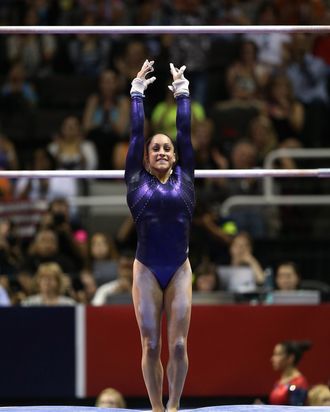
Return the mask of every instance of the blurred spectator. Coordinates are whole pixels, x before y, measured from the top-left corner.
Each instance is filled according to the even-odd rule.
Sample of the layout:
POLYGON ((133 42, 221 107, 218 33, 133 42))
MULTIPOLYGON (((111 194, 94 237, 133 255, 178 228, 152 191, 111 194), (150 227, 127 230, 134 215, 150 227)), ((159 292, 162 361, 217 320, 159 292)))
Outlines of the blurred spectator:
POLYGON ((13 191, 12 186, 10 179, 9 179, 5 177, 0 177, 0 201, 5 202, 12 200, 13 191))
POLYGON ((328 65, 321 59, 312 55, 312 38, 304 34, 293 34, 293 39, 291 51, 291 58, 287 67, 287 74, 291 81, 294 95, 298 100, 304 104, 306 111, 306 119, 303 136, 306 146, 313 147, 319 147, 326 144, 329 130, 328 124, 329 104, 328 81, 330 69, 328 65))
POLYGON ((0 132, 0 170, 14 170, 18 169, 18 161, 16 152, 14 144, 11 142, 9 138, 0 132))
POLYGON ((304 107, 294 96, 290 79, 285 74, 279 74, 272 76, 268 85, 267 111, 271 120, 279 141, 282 142, 286 140, 295 138, 299 140, 301 137, 301 133, 303 129, 305 116, 304 107))
POLYGON ((324 384, 319 384, 312 386, 308 391, 308 397, 307 402, 308 406, 330 406, 330 391, 329 386, 328 386, 324 384))
POLYGON ((20 63, 16 63, 11 66, 7 79, 1 88, 1 92, 0 96, 1 100, 1 108, 3 112, 10 113, 15 113, 24 111, 35 107, 37 103, 37 96, 34 88, 31 83, 26 80, 26 76, 25 71, 23 67, 20 63))
POLYGON ((92 305, 98 306, 106 304, 111 296, 122 294, 130 296, 132 287, 133 277, 133 268, 134 254, 128 251, 122 253, 118 260, 117 277, 115 280, 109 282, 104 284, 98 288, 96 292, 92 301, 92 305))
MULTIPOLYGON (((29 79, 37 76, 47 76, 53 73, 53 64, 57 49, 56 36, 49 34, 40 35, 36 34, 25 34, 23 35, 11 35, 7 37, 7 42, 6 46, 7 50, 7 57, 10 63, 15 62, 20 62, 24 68, 27 76, 29 79)), ((34 26, 38 25, 38 17, 36 8, 30 7, 26 10, 23 25, 34 26)))
POLYGON ((120 392, 113 388, 106 388, 101 391, 97 397, 96 401, 95 406, 101 408, 126 408, 126 404, 125 400, 123 396, 120 392))
POLYGON ((228 267, 220 265, 219 269, 220 279, 221 282, 227 290, 237 292, 251 292, 255 290, 257 286, 263 285, 265 278, 265 273, 256 257, 253 254, 253 245, 251 236, 245 232, 239 232, 233 239, 229 248, 230 258, 230 264, 228 267))
MULTIPOLYGON (((209 36, 202 36, 198 34, 188 34, 190 35, 169 36, 168 40, 169 46, 169 59, 176 67, 187 66, 187 76, 191 83, 191 98, 205 107, 206 102, 207 84, 207 74, 209 60, 208 55, 211 43, 209 36)), ((177 1, 173 2, 173 14, 171 20, 171 25, 202 25, 207 24, 209 16, 207 6, 200 0, 193 1, 177 1)))
POLYGON ((257 150, 257 159, 256 164, 258 167, 262 167, 266 156, 268 153, 277 148, 278 143, 277 136, 271 121, 268 116, 264 114, 261 114, 252 120, 249 126, 249 131, 248 136, 256 148, 257 150))
POLYGON ((220 150, 225 156, 229 157, 234 146, 239 140, 247 137, 247 132, 249 125, 254 118, 261 114, 264 110, 264 102, 258 98, 255 87, 247 78, 240 76, 234 76, 228 84, 229 100, 217 102, 214 106, 211 116, 215 126, 215 143, 220 150))
POLYGON ((135 250, 137 242, 136 230, 135 229, 135 224, 131 216, 132 215, 128 215, 122 222, 117 231, 115 238, 116 245, 118 246, 119 251, 126 250, 128 249, 135 250))
MULTIPOLYGON (((314 35, 313 47, 312 52, 313 50, 313 55, 317 57, 322 59, 327 65, 330 65, 330 34, 328 33, 320 33, 314 35)), ((330 22, 330 10, 327 9, 320 24, 324 25, 328 25, 330 22)))
POLYGON ((52 24, 51 19, 51 14, 52 10, 53 2, 48 0, 29 0, 26 2, 28 7, 26 13, 31 9, 33 9, 36 14, 36 19, 34 25, 43 25, 52 24))
POLYGON ((211 261, 218 264, 228 261, 228 249, 233 237, 237 232, 237 228, 234 221, 227 219, 222 219, 215 210, 210 207, 209 203, 205 198, 197 199, 191 232, 190 241, 190 246, 192 266, 195 267, 208 256, 211 261))
MULTIPOLYGON (((88 76, 98 76, 107 66, 111 45, 109 36, 104 36, 89 34, 82 34, 82 33, 74 36, 68 43, 68 54, 75 73, 88 76)), ((82 25, 90 25, 92 26, 96 24, 95 17, 92 13, 87 13, 83 20, 82 25)))
POLYGON ((113 169, 118 170, 123 170, 125 167, 127 154, 129 145, 128 142, 119 142, 121 143, 116 144, 113 151, 112 155, 112 159, 111 161, 113 169))
POLYGON ((80 272, 79 276, 80 282, 81 282, 84 295, 84 303, 86 304, 90 304, 96 292, 97 288, 96 280, 95 279, 92 272, 88 269, 84 269, 80 272))
POLYGON ((268 82, 269 76, 269 72, 265 66, 257 61, 258 50, 257 46, 253 41, 243 38, 240 46, 238 59, 227 68, 226 78, 228 90, 233 90, 237 78, 243 79, 247 86, 252 90, 254 90, 255 96, 262 96, 264 92, 265 87, 268 82))
POLYGON ((90 240, 90 252, 89 250, 90 267, 91 271, 98 286, 110 281, 114 280, 117 276, 118 265, 117 261, 119 256, 117 249, 112 239, 104 233, 98 232, 93 234, 90 240))
POLYGON ((10 279, 12 279, 17 272, 22 261, 22 255, 19 242, 17 237, 16 230, 15 226, 10 220, 1 218, 0 221, 0 278, 3 277, 4 283, 8 284, 10 279))
MULTIPOLYGON (((162 101, 157 104, 152 112, 151 117, 151 124, 153 131, 157 130, 157 133, 163 133, 170 137, 171 139, 175 140, 177 131, 176 126, 176 104, 171 91, 168 91, 166 95, 166 100, 162 101)), ((193 101, 191 106, 192 120, 192 129, 199 122, 205 120, 205 112, 203 107, 199 102, 193 101)))
MULTIPOLYGON (((250 33, 245 35, 245 38, 255 43, 258 48, 257 60, 271 73, 275 70, 282 67, 287 58, 287 50, 291 42, 291 38, 289 34, 275 32, 273 33, 250 33)), ((275 25, 279 23, 277 10, 273 1, 265 0, 260 2, 256 13, 254 25, 275 25)))
MULTIPOLYGON (((62 180, 59 181, 57 178, 48 178, 32 179, 21 177, 16 180, 15 189, 15 198, 21 200, 28 200, 35 201, 43 199, 52 200, 54 193, 54 188, 59 184, 63 184, 62 180)), ((31 170, 55 170, 55 160, 45 148, 38 148, 33 153, 33 158, 30 167, 31 170)))
POLYGON ((99 91, 88 98, 84 111, 83 120, 83 126, 86 133, 88 133, 88 138, 94 142, 98 153, 99 165, 99 169, 106 170, 112 168, 111 161, 112 153, 115 146, 123 139, 127 137, 129 129, 129 100, 124 96, 120 92, 117 74, 111 70, 106 70, 101 73, 99 81, 99 91))
POLYGON ((74 266, 79 270, 84 266, 87 252, 84 248, 87 249, 88 234, 87 233, 80 224, 79 220, 73 218, 70 214, 70 208, 68 200, 64 198, 55 198, 49 205, 48 213, 44 215, 43 220, 40 226, 44 228, 50 228, 54 230, 58 236, 60 253, 61 253, 67 256, 74 262, 74 266))
POLYGON ((56 1, 51 3, 51 7, 50 11, 52 22, 52 24, 57 25, 77 25, 81 24, 82 17, 83 15, 83 11, 79 1, 73 0, 65 0, 63 1, 56 1))
MULTIPOLYGON (((193 128, 191 138, 195 156, 195 169, 224 169, 228 168, 229 162, 227 158, 221 154, 218 148, 214 144, 214 138, 213 134, 214 130, 214 125, 212 120, 205 118, 205 120, 196 122, 193 128)), ((214 179, 209 179, 199 179, 195 181, 195 187, 197 195, 205 201, 210 200, 211 202, 214 197, 214 193, 213 189, 216 184, 214 179)))
POLYGON ((82 169, 87 170, 93 170, 97 168, 98 159, 95 147, 93 143, 87 140, 84 140, 80 122, 78 118, 74 116, 69 116, 64 119, 62 124, 59 136, 55 141, 49 144, 48 148, 49 152, 53 155, 57 163, 57 169, 74 170, 82 169))
POLYGON ((299 341, 284 341, 275 345, 271 359, 273 369, 281 374, 280 378, 276 383, 269 396, 269 403, 273 405, 286 405, 301 406, 305 405, 306 401, 308 385, 307 380, 297 367, 305 351, 309 350, 311 346, 311 342, 299 341))
POLYGON ((193 290, 197 292, 210 292, 220 290, 220 282, 219 277, 217 273, 216 265, 208 261, 205 261, 198 266, 194 271, 195 277, 193 285, 193 290))
POLYGON ((192 131, 192 142, 194 150, 195 156, 195 169, 204 169, 225 168, 224 165, 226 165, 226 160, 219 161, 217 156, 221 156, 217 149, 213 148, 213 133, 214 127, 213 122, 209 119, 205 118, 204 120, 198 121, 195 124, 192 131))
MULTIPOLYGON (((0 133, 0 170, 12 170, 17 169, 18 163, 15 148, 11 141, 4 135, 0 133)), ((0 177, 0 201, 8 201, 12 199, 13 193, 13 186, 12 181, 8 178, 4 177, 0 177)))
MULTIPOLYGON (((261 238, 272 230, 271 224, 273 224, 273 220, 268 219, 268 209, 261 206, 241 206, 233 209, 231 216, 238 226, 239 230, 249 232, 253 238, 261 238)), ((250 140, 239 140, 232 149, 230 160, 232 169, 252 169, 257 167, 257 148, 250 140)), ((223 182, 223 190, 226 194, 226 197, 238 195, 262 195, 262 183, 261 179, 245 178, 239 179, 230 179, 223 182)))
POLYGON ((58 237, 55 231, 49 228, 45 228, 38 231, 29 249, 21 269, 31 277, 37 270, 40 264, 43 263, 56 262, 62 268, 64 272, 72 276, 78 271, 72 259, 59 251, 59 246, 58 237))
POLYGON ((274 3, 276 7, 279 17, 280 24, 289 25, 305 25, 322 24, 324 15, 326 10, 326 3, 322 0, 304 1, 306 0, 294 0, 289 3, 285 2, 285 0, 275 0, 274 3))
POLYGON ((275 276, 275 283, 276 289, 283 291, 290 291, 299 289, 301 278, 300 272, 298 266, 293 262, 287 261, 279 264, 276 271, 275 276))
POLYGON ((127 96, 131 86, 131 81, 135 78, 136 74, 142 66, 145 60, 150 57, 148 50, 144 42, 134 39, 124 44, 124 49, 120 55, 115 59, 115 67, 119 74, 120 86, 126 96, 127 96))
MULTIPOLYGON (((220 3, 216 1, 212 2, 211 0, 210 4, 211 18, 214 23, 212 24, 223 25, 247 25, 251 24, 251 20, 255 14, 256 2, 252 1, 243 1, 245 2, 237 1, 226 1, 220 3)), ((221 34, 221 36, 226 37, 233 36, 236 34, 221 34)))
MULTIPOLYGON (((92 170, 97 169, 98 162, 97 151, 93 142, 84 139, 81 128, 80 120, 74 116, 69 116, 64 119, 59 135, 53 142, 49 144, 47 148, 56 161, 57 169, 72 170, 92 170)), ((80 193, 88 190, 88 182, 75 179, 70 177, 61 178, 61 186, 57 187, 57 197, 63 197, 68 198, 76 196, 80 193)), ((72 205, 71 210, 72 214, 76 212, 75 208, 72 205)))
POLYGON ((275 289, 275 291, 285 292, 289 291, 295 291, 300 289, 301 277, 300 271, 297 264, 291 261, 284 261, 279 263, 273 276, 271 268, 268 268, 269 272, 270 278, 267 279, 267 283, 266 287, 270 289, 265 297, 265 303, 272 304, 274 301, 274 295, 272 292, 273 286, 275 289))
POLYGON ((130 8, 128 4, 123 0, 101 0, 98 5, 98 20, 101 24, 116 25, 125 25, 130 24, 130 8))
POLYGON ((73 299, 64 295, 63 294, 65 279, 64 273, 59 265, 54 262, 47 262, 39 265, 34 279, 35 281, 38 294, 33 295, 28 297, 21 302, 22 306, 71 306, 76 303, 73 299))

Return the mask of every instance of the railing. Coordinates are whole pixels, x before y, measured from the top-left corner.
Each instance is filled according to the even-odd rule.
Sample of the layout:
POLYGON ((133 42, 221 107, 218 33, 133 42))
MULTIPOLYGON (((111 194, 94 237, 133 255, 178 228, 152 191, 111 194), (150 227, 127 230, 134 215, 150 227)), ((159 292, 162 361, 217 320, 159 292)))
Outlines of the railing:
MULTIPOLYGON (((226 216, 230 214, 232 207, 245 206, 259 206, 282 205, 309 206, 323 206, 330 205, 330 195, 281 195, 275 194, 274 182, 274 178, 268 176, 263 178, 263 194, 259 195, 237 195, 227 198, 220 207, 221 215, 226 216)), ((294 158, 307 159, 326 158, 330 159, 330 149, 311 149, 302 148, 298 149, 278 149, 270 152, 266 157, 264 163, 264 168, 274 168, 275 162, 278 159, 287 157, 294 158)))

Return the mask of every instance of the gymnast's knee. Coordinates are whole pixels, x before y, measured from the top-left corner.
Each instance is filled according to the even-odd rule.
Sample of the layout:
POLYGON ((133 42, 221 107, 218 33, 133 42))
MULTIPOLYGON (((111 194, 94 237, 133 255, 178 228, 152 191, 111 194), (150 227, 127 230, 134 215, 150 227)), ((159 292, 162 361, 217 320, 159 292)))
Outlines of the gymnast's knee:
POLYGON ((183 337, 175 339, 173 342, 170 343, 169 348, 169 352, 171 357, 175 359, 180 360, 184 359, 187 355, 187 351, 186 338, 183 337))
POLYGON ((155 359, 160 357, 160 353, 161 349, 160 342, 159 340, 155 338, 155 339, 148 337, 144 337, 142 340, 143 351, 145 355, 149 358, 155 359))

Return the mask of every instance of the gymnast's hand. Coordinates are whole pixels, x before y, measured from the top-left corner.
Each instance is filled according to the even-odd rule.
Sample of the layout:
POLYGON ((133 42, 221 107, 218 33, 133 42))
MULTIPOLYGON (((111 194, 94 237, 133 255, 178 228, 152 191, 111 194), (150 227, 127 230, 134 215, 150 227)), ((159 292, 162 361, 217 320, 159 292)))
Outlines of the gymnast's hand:
POLYGON ((150 73, 154 71, 153 65, 155 61, 150 61, 146 60, 143 64, 142 68, 141 69, 137 74, 137 75, 133 80, 131 84, 132 86, 130 92, 131 95, 135 93, 139 93, 143 95, 149 84, 153 83, 156 79, 156 77, 152 77, 147 79, 146 76, 150 73))
POLYGON ((168 86, 170 90, 174 93, 174 97, 176 97, 180 95, 184 95, 189 96, 189 82, 184 76, 184 72, 186 68, 186 66, 181 66, 180 70, 179 68, 174 67, 173 63, 170 63, 170 70, 173 77, 173 80, 172 85, 168 86))

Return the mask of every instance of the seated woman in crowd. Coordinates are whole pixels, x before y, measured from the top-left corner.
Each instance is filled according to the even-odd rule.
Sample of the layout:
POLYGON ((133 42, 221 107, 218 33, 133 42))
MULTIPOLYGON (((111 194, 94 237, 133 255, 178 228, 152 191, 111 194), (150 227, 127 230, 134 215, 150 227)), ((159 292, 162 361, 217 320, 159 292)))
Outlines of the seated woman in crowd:
POLYGON ((294 262, 290 261, 286 261, 279 264, 276 271, 275 276, 275 286, 277 290, 284 291, 290 291, 299 289, 301 278, 300 272, 298 266, 294 262))
POLYGON ((217 271, 216 265, 212 263, 207 261, 202 263, 198 266, 194 272, 195 277, 193 285, 193 291, 200 292, 211 292, 215 291, 220 290, 220 281, 218 276, 217 271))
POLYGON ((230 257, 230 266, 219 266, 220 280, 226 289, 233 292, 237 292, 246 293, 255 291, 258 286, 262 286, 265 280, 265 273, 261 266, 261 265, 253 254, 252 240, 249 234, 245 232, 239 232, 233 239, 229 249, 230 257))
POLYGON ((22 306, 70 306, 76 303, 73 299, 64 295, 63 292, 65 280, 65 276, 60 266, 54 262, 40 264, 39 266, 34 279, 36 283, 38 293, 28 297, 21 302, 22 306))
MULTIPOLYGON (((56 139, 48 145, 47 149, 55 159, 57 169, 70 170, 97 170, 98 162, 97 152, 94 143, 84 138, 80 121, 76 116, 68 116, 63 121, 60 132, 56 139)), ((68 198, 72 196, 77 196, 82 190, 82 185, 87 183, 70 177, 67 177, 62 179, 62 186, 57 188, 58 192, 56 197, 64 197, 68 198)), ((71 211, 73 215, 76 211, 72 206, 71 211)))
POLYGON ((257 61, 258 47, 252 40, 247 39, 243 39, 240 45, 239 54, 238 59, 228 67, 226 74, 226 80, 228 89, 231 90, 234 86, 235 80, 238 78, 243 78, 250 88, 255 91, 255 94, 261 96, 268 81, 269 77, 269 72, 268 67, 257 61))
POLYGON ((58 138, 53 142, 49 144, 48 148, 49 152, 53 155, 57 163, 57 169, 73 170, 77 170, 81 169, 86 170, 96 170, 98 161, 94 144, 88 140, 84 140, 80 120, 75 116, 68 116, 63 121, 58 138))
POLYGON ((110 281, 114 280, 117 276, 118 263, 117 262, 119 255, 118 251, 113 240, 103 232, 97 232, 92 235, 90 240, 89 249, 89 266, 91 271, 98 286, 110 281))

